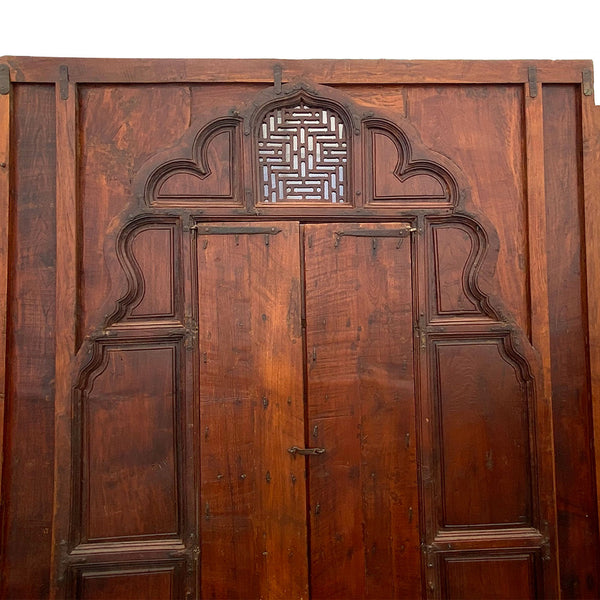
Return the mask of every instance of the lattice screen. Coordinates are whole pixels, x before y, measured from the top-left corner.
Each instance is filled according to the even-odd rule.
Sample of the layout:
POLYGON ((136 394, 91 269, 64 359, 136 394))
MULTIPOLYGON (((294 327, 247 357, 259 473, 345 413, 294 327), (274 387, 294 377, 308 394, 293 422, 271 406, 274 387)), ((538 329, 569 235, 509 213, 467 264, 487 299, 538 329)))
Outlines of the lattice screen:
POLYGON ((345 125, 339 113, 329 108, 313 107, 302 103, 294 107, 279 107, 266 114, 260 126, 258 145, 259 162, 264 202, 312 201, 344 203, 347 186, 348 144, 345 125))

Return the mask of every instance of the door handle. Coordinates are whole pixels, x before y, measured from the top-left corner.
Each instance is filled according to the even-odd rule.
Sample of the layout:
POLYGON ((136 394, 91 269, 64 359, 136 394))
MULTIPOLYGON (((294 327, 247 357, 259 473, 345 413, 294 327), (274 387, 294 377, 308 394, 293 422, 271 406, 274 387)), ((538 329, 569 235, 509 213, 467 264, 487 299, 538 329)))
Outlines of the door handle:
POLYGON ((302 448, 294 446, 287 449, 289 453, 295 455, 297 454, 305 456, 316 455, 320 455, 327 451, 323 448, 302 448))

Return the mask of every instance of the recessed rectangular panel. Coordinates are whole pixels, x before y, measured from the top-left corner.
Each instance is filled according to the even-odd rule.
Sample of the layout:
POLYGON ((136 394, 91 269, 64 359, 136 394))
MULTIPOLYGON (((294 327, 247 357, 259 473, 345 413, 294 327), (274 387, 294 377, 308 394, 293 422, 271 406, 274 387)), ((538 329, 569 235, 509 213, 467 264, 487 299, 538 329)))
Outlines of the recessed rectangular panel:
POLYGON ((181 590, 177 580, 181 570, 177 565, 160 567, 150 564, 143 567, 93 568, 80 571, 76 579, 76 592, 75 597, 79 600, 173 600, 180 597, 181 590))
POLYGON ((174 536, 178 535, 178 488, 177 421, 178 417, 177 348, 175 344, 153 344, 148 346, 124 345, 105 347, 103 368, 93 382, 92 388, 83 400, 83 516, 83 538, 89 541, 174 536))
POLYGON ((434 340, 433 347, 435 357, 433 373, 439 419, 439 444, 442 491, 443 526, 452 527, 517 524, 522 525, 531 523, 532 486, 528 413, 529 396, 517 354, 509 354, 503 338, 475 338, 459 340, 434 340))
POLYGON ((449 225, 435 225, 431 227, 432 239, 432 257, 435 286, 435 294, 431 294, 432 305, 430 308, 432 316, 445 316, 449 317, 466 314, 478 314, 480 311, 467 281, 468 272, 467 267, 473 251, 472 231, 453 223, 449 225))
POLYGON ((176 316, 176 288, 178 273, 175 267, 176 253, 179 249, 177 236, 178 232, 175 226, 171 224, 162 225, 156 224, 140 230, 134 237, 131 250, 133 259, 139 268, 141 280, 138 284, 139 288, 138 292, 139 296, 134 303, 131 310, 131 318, 142 319, 167 318, 176 316))
POLYGON ((529 554, 517 554, 519 555, 489 556, 446 556, 442 558, 443 562, 442 572, 444 577, 445 588, 443 597, 447 598, 467 600, 524 600, 537 598, 535 584, 534 557, 529 554))
POLYGON ((224 598, 307 598, 305 459, 291 454, 287 449, 304 444, 300 258, 298 223, 229 224, 197 225, 198 294, 200 373, 200 481, 201 596, 224 598))
POLYGON ((312 595, 316 599, 419 597, 421 592, 415 425, 411 241, 400 224, 366 225, 329 224, 305 226, 306 331, 308 394, 308 444, 325 449, 325 454, 309 458, 312 595))

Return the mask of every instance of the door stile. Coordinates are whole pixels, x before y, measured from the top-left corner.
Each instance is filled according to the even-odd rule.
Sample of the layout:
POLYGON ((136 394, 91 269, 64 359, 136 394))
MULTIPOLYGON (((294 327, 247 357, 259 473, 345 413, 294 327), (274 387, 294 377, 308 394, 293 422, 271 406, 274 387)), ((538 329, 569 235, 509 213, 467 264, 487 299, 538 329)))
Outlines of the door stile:
POLYGON ((288 450, 304 441, 304 421, 298 224, 294 222, 260 223, 197 225, 199 348, 201 515, 201 564, 200 595, 208 597, 268 597, 305 598, 307 591, 305 460, 288 450))
POLYGON ((407 223, 334 223, 307 226, 306 261, 309 429, 311 445, 325 449, 325 453, 310 460, 312 592, 314 598, 381 597, 413 597, 421 592, 415 417, 412 265, 411 225, 407 223))
POLYGON ((413 234, 414 254, 413 282, 414 308, 414 337, 416 418, 417 444, 420 468, 418 472, 420 493, 422 570, 423 596, 433 599, 440 597, 439 560, 435 554, 433 544, 440 517, 437 513, 435 498, 439 497, 438 481, 435 475, 439 468, 440 457, 436 453, 433 428, 436 421, 434 413, 433 397, 428 370, 427 326, 428 310, 428 280, 433 274, 429 273, 425 242, 426 218, 421 214, 417 219, 416 225, 417 231, 413 234))
MULTIPOLYGON (((7 72, 7 89, 0 94, 0 498, 2 498, 2 482, 4 439, 4 412, 6 393, 6 371, 7 341, 8 265, 10 232, 9 231, 10 203, 10 133, 11 111, 11 93, 10 78, 7 72)), ((8 72, 8 65, 0 65, 4 69, 8 72)))
MULTIPOLYGON (((600 107, 595 105, 593 95, 582 95, 581 104, 582 119, 583 173, 583 192, 585 239, 585 261, 587 281, 587 321, 589 337, 591 399, 593 415, 596 474, 600 463, 600 283, 600 233, 600 205, 599 201, 600 179, 600 107)), ((596 490, 598 506, 600 512, 600 477, 596 476, 596 490)))
POLYGON ((178 292, 183 299, 184 315, 184 323, 186 330, 185 355, 183 359, 185 363, 185 392, 184 405, 185 421, 182 433, 182 439, 185 446, 185 456, 190 457, 185 462, 185 476, 191 484, 185 486, 183 535, 189 557, 186 576, 186 598, 197 598, 198 582, 201 576, 200 547, 200 484, 201 480, 200 459, 199 355, 198 338, 198 304, 195 300, 198 296, 197 232, 192 227, 192 219, 187 223, 181 223, 184 232, 182 236, 181 287, 178 292))
MULTIPOLYGON (((306 322, 306 287, 305 258, 306 246, 308 242, 305 224, 299 224, 299 246, 300 268, 300 299, 302 344, 302 366, 303 396, 302 394, 304 425, 304 448, 310 448, 315 440, 310 431, 308 385, 308 348, 306 322)), ((311 506, 310 479, 311 475, 310 468, 310 457, 306 456, 305 461, 305 485, 306 491, 305 495, 306 525, 306 562, 308 599, 312 598, 311 523, 311 506)))
POLYGON ((72 477, 71 473, 72 417, 72 372, 76 348, 77 272, 78 265, 77 248, 78 244, 77 152, 77 108, 78 94, 77 85, 69 81, 63 75, 56 84, 56 142, 57 146, 56 185, 56 333, 55 368, 55 445, 54 506, 52 529, 53 542, 52 549, 50 598, 60 597, 65 585, 65 574, 71 512, 72 477))
POLYGON ((525 159, 527 222, 528 226, 527 237, 529 256, 530 328, 531 342, 541 356, 542 372, 542 381, 537 383, 536 400, 531 420, 532 458, 538 469, 538 475, 535 483, 539 500, 539 512, 536 525, 546 539, 542 562, 544 574, 544 593, 553 597, 560 594, 558 570, 557 520, 555 499, 555 467, 553 437, 551 347, 549 313, 546 213, 544 146, 543 86, 537 86, 534 93, 531 82, 524 94, 525 159))

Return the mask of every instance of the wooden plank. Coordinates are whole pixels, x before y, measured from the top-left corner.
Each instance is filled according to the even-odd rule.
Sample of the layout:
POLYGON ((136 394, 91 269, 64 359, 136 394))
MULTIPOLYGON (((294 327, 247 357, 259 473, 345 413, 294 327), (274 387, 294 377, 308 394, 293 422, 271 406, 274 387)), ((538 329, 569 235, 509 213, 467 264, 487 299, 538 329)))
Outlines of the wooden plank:
POLYGON ((600 513, 600 342, 600 242, 600 168, 600 108, 595 106, 593 96, 582 96, 582 135, 583 157, 583 188, 585 231, 585 244, 587 287, 587 305, 591 396, 593 411, 597 498, 600 513))
POLYGON ((3 491, 2 594, 11 598, 43 597, 41 590, 47 590, 50 559, 53 488, 54 438, 54 402, 55 240, 55 98, 53 85, 16 85, 12 87, 11 146, 11 187, 6 385, 5 444, 4 450, 3 491))
POLYGON ((305 460, 289 453, 288 448, 304 445, 304 429, 299 227, 297 223, 272 223, 276 234, 252 233, 252 224, 224 227, 221 234, 205 235, 197 233, 198 278, 200 427, 201 597, 262 598, 307 598, 305 460))
POLYGON ((548 244, 548 277, 553 399, 554 440, 556 463, 556 495, 561 566, 561 590, 563 600, 579 598, 596 598, 600 596, 600 582, 594 574, 600 572, 600 545, 596 509, 594 448, 590 442, 593 438, 593 421, 588 366, 584 221, 581 179, 580 135, 580 85, 544 85, 544 135, 546 202, 548 239, 557 241, 548 244))
POLYGON ((552 596, 559 593, 558 570, 558 547, 556 539, 556 527, 554 455, 552 429, 552 401, 551 350, 549 314, 546 212, 543 113, 543 86, 537 85, 535 91, 530 84, 524 96, 525 110, 525 158, 530 287, 531 342, 540 354, 543 380, 537 387, 538 396, 534 410, 534 422, 544 424, 531 434, 537 445, 537 459, 540 481, 539 490, 539 523, 535 524, 549 537, 550 549, 550 560, 544 561, 545 573, 545 594, 552 596))
MULTIPOLYGON (((7 309, 9 237, 10 171, 10 116, 11 98, 10 94, 0 95, 0 474, 2 471, 4 443, 4 412, 6 383, 7 321, 7 309)), ((0 498, 2 498, 2 484, 0 480, 0 498)))
POLYGON ((57 141, 56 174, 56 336, 55 363, 55 468, 52 560, 50 597, 54 598, 63 584, 62 555, 66 550, 71 514, 70 508, 71 480, 72 372, 76 341, 77 267, 77 85, 63 79, 56 84, 56 137, 57 141))
POLYGON ((487 83, 494 84, 527 82, 529 66, 536 66, 538 82, 580 82, 582 70, 591 68, 591 61, 472 61, 447 60, 434 61, 366 60, 296 60, 252 59, 243 61, 231 59, 100 59, 7 57, 2 59, 10 64, 13 80, 26 82, 39 81, 54 81, 59 64, 68 64, 71 81, 93 83, 219 82, 255 82, 274 83, 274 65, 281 65, 283 83, 292 78, 302 77, 319 83, 336 84, 374 84, 397 83, 411 84, 436 83, 487 83))
POLYGON ((311 514, 311 590, 314 599, 419 597, 421 591, 416 449, 412 311, 411 239, 383 237, 399 228, 398 223, 361 225, 331 224, 305 226, 306 296, 306 328, 308 371, 308 444, 326 449, 323 455, 309 459, 309 479, 311 514), (336 242, 336 231, 345 233, 336 242))

